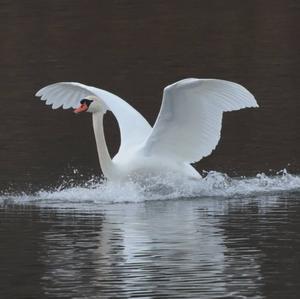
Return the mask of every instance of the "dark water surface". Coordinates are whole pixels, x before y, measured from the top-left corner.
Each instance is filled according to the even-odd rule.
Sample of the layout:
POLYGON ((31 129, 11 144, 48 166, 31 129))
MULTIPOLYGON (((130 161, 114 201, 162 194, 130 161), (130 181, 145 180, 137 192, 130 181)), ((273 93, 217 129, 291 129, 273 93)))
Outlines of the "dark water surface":
MULTIPOLYGON (((300 298, 299 245, 300 235, 300 151, 299 50, 300 2, 295 0, 279 1, 230 0, 116 1, 80 0, 24 1, 2 0, 0 4, 0 69, 1 91, 0 162, 0 299, 64 298, 300 298), (90 115, 75 117, 71 111, 52 110, 34 97, 35 91, 48 84, 61 81, 77 81, 112 91, 126 100, 137 109, 153 124, 159 110, 163 87, 184 77, 216 78, 234 81, 244 85, 256 96, 261 109, 251 109, 224 114, 221 142, 214 153, 196 164, 198 170, 214 170, 202 181, 195 185, 184 184, 168 188, 140 190, 137 186, 99 183, 100 174, 90 115), (281 171, 276 177, 276 172, 285 168, 293 175, 281 171), (223 173, 237 178, 232 180, 223 173), (94 175, 94 180, 84 185, 94 175)), ((112 153, 116 153, 119 143, 119 132, 114 118, 109 114, 105 120, 106 135, 112 153)))

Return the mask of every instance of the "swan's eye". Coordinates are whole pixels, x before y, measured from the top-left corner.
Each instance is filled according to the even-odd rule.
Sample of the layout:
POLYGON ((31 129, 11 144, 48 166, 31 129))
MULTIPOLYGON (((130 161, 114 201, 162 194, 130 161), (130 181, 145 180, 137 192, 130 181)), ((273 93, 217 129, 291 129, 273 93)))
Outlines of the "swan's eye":
POLYGON ((79 102, 83 105, 84 104, 86 104, 89 108, 90 104, 94 101, 86 99, 83 99, 79 102))

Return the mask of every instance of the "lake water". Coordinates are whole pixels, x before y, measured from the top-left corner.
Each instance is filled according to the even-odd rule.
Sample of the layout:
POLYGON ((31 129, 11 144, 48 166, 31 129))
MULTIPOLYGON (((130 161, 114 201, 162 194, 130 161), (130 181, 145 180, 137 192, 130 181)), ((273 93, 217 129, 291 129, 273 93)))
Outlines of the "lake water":
POLYGON ((34 196, 6 196, 0 211, 1 259, 0 286, 1 298, 209 298, 296 298, 299 293, 299 271, 300 245, 299 231, 300 193, 299 189, 300 177, 285 175, 274 179, 260 177, 246 181, 222 180, 222 175, 209 174, 203 187, 199 183, 189 186, 191 194, 187 197, 180 197, 175 192, 182 192, 182 185, 166 200, 166 190, 142 190, 133 184, 126 184, 119 187, 106 183, 96 183, 88 187, 75 187, 59 191, 42 191, 34 196), (286 184, 293 188, 286 192, 286 184), (213 196, 203 195, 206 193, 217 194, 213 196))
MULTIPOLYGON (((35 298, 300 298, 300 222, 300 185, 299 58, 300 42, 299 36, 300 5, 295 1, 208 1, 102 1, 90 0, 17 1, 5 0, 0 3, 1 72, 0 183, 0 298, 28 299, 35 298), (132 183, 116 184, 103 181, 98 163, 90 116, 75 117, 71 111, 52 110, 34 97, 35 91, 48 84, 61 81, 77 81, 112 91, 126 100, 137 109, 153 124, 160 107, 162 90, 167 85, 184 77, 217 78, 235 81, 247 87, 256 97, 261 109, 250 109, 224 114, 221 142, 213 154, 194 165, 204 177, 198 182, 191 182, 155 179, 150 185, 142 186, 132 183)), ((105 122, 106 135, 112 155, 119 149, 119 129, 112 115, 107 115, 105 122)))

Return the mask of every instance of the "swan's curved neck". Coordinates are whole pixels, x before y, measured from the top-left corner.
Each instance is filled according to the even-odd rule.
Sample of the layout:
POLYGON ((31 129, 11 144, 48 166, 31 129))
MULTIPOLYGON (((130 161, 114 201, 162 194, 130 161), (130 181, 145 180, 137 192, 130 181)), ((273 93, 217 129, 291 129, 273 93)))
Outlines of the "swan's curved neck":
POLYGON ((103 117, 105 115, 101 112, 97 112, 92 114, 93 120, 93 126, 96 142, 98 155, 101 168, 103 173, 106 178, 111 179, 112 179, 114 171, 114 165, 107 148, 104 132, 103 123, 103 117))

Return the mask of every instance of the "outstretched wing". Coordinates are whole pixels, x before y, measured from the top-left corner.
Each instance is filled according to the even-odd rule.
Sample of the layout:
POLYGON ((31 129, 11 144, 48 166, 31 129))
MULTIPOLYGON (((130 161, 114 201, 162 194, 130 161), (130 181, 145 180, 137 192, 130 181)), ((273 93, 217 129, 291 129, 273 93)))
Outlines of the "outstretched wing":
POLYGON ((119 97, 107 91, 75 82, 60 82, 45 87, 39 90, 35 95, 42 98, 40 99, 46 102, 47 105, 52 105, 52 109, 56 109, 60 107, 64 109, 72 108, 76 108, 80 105, 80 100, 89 95, 94 95, 101 98, 104 101, 108 108, 114 115, 117 119, 121 135, 121 144, 119 152, 126 150, 131 147, 141 144, 150 133, 152 128, 142 115, 126 102, 119 97))
POLYGON ((184 79, 166 87, 164 90, 162 105, 157 119, 155 123, 151 134, 145 142, 143 149, 145 155, 157 155, 166 157, 189 163, 195 162, 210 154, 216 147, 220 138, 222 123, 222 116, 223 112, 237 110, 249 107, 258 107, 257 103, 253 95, 241 85, 228 81, 212 79, 184 79))

